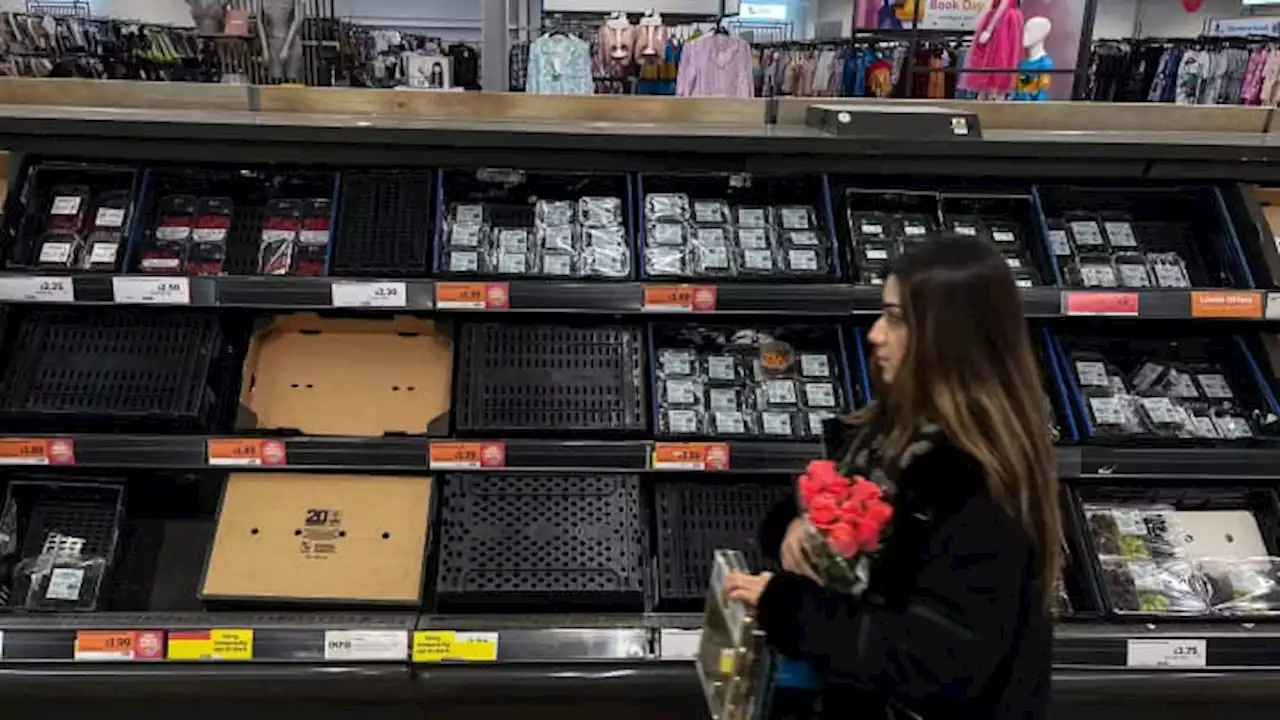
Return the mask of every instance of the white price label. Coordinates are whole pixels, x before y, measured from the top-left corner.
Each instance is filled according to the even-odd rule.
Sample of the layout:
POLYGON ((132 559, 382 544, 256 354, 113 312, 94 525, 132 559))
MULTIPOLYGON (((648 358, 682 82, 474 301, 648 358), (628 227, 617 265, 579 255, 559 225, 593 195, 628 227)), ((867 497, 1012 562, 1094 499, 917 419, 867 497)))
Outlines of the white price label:
POLYGON ((1127 646, 1127 666, 1133 668, 1201 669, 1207 667, 1207 641, 1203 639, 1129 639, 1127 646))
POLYGON ((325 632, 325 660, 371 661, 406 661, 409 656, 409 633, 404 630, 374 631, 356 631, 333 630, 325 632))
POLYGON ((74 215, 78 213, 82 200, 79 196, 59 196, 54 199, 50 212, 51 215, 74 215))
POLYGON ((0 278, 0 301, 23 302, 74 303, 73 280, 69 277, 39 276, 25 276, 21 277, 8 277, 0 278))
POLYGON ((116 277, 112 278, 115 303, 126 304, 190 305, 191 301, 189 277, 177 277, 150 278, 145 277, 116 277))
POLYGON ((91 265, 113 265, 117 260, 119 244, 112 242, 103 242, 101 243, 95 243, 92 247, 89 261, 91 265))
POLYGON ((1106 365, 1102 362, 1090 361, 1077 361, 1075 365, 1079 381, 1082 385, 1094 387, 1109 387, 1106 365))
POLYGON ((339 282, 331 284, 332 302, 335 307, 389 307, 404 308, 407 303, 407 286, 405 282, 339 282))
POLYGON ((54 568, 50 576, 45 595, 46 599, 69 601, 75 601, 79 600, 82 585, 85 573, 83 569, 77 568, 54 568))
POLYGON ((665 660, 672 660, 687 661, 696 659, 699 652, 701 640, 701 630, 661 629, 660 634, 660 659, 665 660))
POLYGON ((121 208, 116 208, 102 207, 97 210, 94 223, 95 227, 104 228, 119 228, 124 225, 125 215, 125 210, 121 208))

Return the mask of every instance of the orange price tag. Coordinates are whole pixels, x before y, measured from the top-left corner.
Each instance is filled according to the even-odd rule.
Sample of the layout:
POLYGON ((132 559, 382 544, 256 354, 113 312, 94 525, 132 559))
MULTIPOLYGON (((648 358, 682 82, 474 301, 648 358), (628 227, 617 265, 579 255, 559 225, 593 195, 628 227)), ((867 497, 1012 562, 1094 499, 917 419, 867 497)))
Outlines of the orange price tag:
POLYGON ((282 466, 286 464, 286 446, 284 440, 258 439, 210 439, 207 444, 208 464, 212 466, 237 466, 242 467, 265 466, 282 466))
POLYGON ((447 310, 507 310, 510 306, 509 283, 474 283, 442 282, 436 284, 436 308, 447 310))
POLYGON ((160 631, 83 631, 76 632, 74 659, 80 661, 127 661, 164 659, 164 633, 160 631))
POLYGON ((74 442, 68 438, 45 439, 31 438, 0 438, 0 465, 75 465, 74 442))
POLYGON ((729 469, 730 452, 728 443, 656 443, 653 449, 651 460, 651 469, 658 470, 720 471, 729 469))
POLYGON ((431 442, 429 448, 429 467, 433 470, 470 470, 503 468, 506 464, 505 442, 431 442))
POLYGON ((1191 295, 1191 317, 1202 318, 1258 319, 1263 317, 1262 293, 1254 291, 1193 291, 1191 295))
POLYGON ((1067 316, 1098 316, 1135 317, 1139 315, 1139 293, 1133 292, 1066 291, 1062 296, 1062 311, 1067 316))
POLYGON ((644 289, 642 309, 646 311, 685 312, 713 312, 717 307, 717 290, 715 286, 697 285, 646 285, 644 289))

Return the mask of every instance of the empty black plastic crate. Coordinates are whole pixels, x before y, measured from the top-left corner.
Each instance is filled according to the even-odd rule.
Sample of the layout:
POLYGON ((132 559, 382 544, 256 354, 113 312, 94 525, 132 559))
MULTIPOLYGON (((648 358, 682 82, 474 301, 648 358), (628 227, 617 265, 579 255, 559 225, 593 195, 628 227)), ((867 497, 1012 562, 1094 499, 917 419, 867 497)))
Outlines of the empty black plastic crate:
POLYGON ((752 571, 765 570, 764 557, 758 545, 760 526, 770 508, 791 494, 788 485, 769 486, 745 484, 715 485, 687 482, 659 482, 655 488, 655 509, 657 540, 657 601, 660 606, 700 606, 704 602, 710 576, 714 550, 731 549, 743 552, 752 571))
MULTIPOLYGON (((78 600, 38 600, 39 606, 31 609, 68 610, 93 610, 98 604, 102 578, 110 572, 115 558, 123 509, 123 485, 96 482, 101 478, 75 478, 76 482, 52 482, 33 478, 29 479, 13 479, 6 490, 4 509, 12 507, 18 541, 11 560, 33 560, 40 555, 47 538, 53 533, 84 540, 80 555, 85 558, 100 558, 104 561, 100 572, 86 572, 78 600)), ((30 583, 30 575, 20 574, 5 580, 9 583, 2 591, 6 606, 21 607, 25 604, 30 583)))
POLYGON ((607 326, 588 327, 480 323, 463 326, 454 418, 458 433, 586 431, 605 432, 644 431, 648 417, 644 379, 643 333, 639 327, 607 326))
POLYGON ((428 273, 430 244, 435 204, 436 173, 432 171, 349 171, 343 175, 340 193, 340 207, 330 274, 351 276, 370 275, 396 277, 423 277, 428 273))
POLYGON ((121 311, 104 312, 33 310, 22 316, 17 326, 15 341, 0 389, 0 420, 55 424, 59 430, 72 426, 131 422, 198 427, 208 422, 215 400, 209 386, 210 369, 223 341, 219 320, 213 315, 174 311, 121 311))
POLYGON ((568 475, 455 475, 444 478, 439 531, 437 594, 439 608, 472 609, 478 606, 532 607, 546 609, 565 606, 587 606, 597 608, 640 609, 643 605, 647 544, 639 477, 631 475, 576 474, 568 475))

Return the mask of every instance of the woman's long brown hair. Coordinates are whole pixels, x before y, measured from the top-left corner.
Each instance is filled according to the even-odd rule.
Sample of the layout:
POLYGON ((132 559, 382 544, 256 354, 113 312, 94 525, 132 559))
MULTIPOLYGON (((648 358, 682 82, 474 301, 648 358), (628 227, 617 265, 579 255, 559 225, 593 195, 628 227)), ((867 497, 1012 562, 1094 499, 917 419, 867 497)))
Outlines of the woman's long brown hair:
POLYGON ((990 494, 1029 532, 1038 554, 1039 588, 1049 603, 1062 564, 1062 524, 1046 397, 1015 282, 1002 256, 987 243, 973 238, 949 238, 930 243, 900 257, 890 271, 900 287, 901 305, 909 335, 904 357, 891 386, 872 412, 881 417, 887 428, 885 452, 889 458, 901 455, 921 421, 937 423, 951 443, 976 459, 983 469, 990 494))

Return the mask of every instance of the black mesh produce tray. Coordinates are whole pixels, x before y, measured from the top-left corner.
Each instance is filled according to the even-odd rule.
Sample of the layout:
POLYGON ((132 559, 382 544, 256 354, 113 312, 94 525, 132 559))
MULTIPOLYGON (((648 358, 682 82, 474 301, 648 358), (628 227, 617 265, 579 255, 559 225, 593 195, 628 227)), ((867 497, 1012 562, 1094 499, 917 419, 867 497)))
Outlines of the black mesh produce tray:
MULTIPOLYGON (((12 503, 16 509, 16 536, 20 539, 15 554, 4 560, 5 564, 39 556, 47 536, 54 532, 85 540, 80 554, 85 558, 102 557, 109 572, 115 557, 123 505, 123 486, 91 482, 51 482, 31 480, 12 480, 8 486, 5 507, 12 503)), ((8 587, 4 604, 8 607, 22 607, 29 587, 29 576, 16 576, 8 587)), ((98 585, 90 583, 88 574, 79 601, 66 609, 92 610, 98 601, 98 585)), ((101 478, 75 478, 79 481, 93 481, 101 478)))
POLYGON ((352 276, 371 275, 393 277, 422 277, 428 274, 436 177, 432 171, 361 171, 344 173, 341 185, 339 214, 330 274, 352 276))
POLYGON ((78 425, 113 425, 120 421, 195 428, 209 422, 215 399, 208 386, 210 370, 222 342, 222 333, 217 317, 195 313, 119 311, 108 313, 35 310, 20 317, 13 347, 0 389, 0 421, 22 421, 33 425, 54 424, 60 429, 78 425))
POLYGON ((444 479, 439 529, 437 595, 439 608, 511 607, 586 606, 597 608, 638 609, 643 606, 647 540, 638 476, 582 473, 578 475, 452 475, 444 479))
POLYGON ((454 417, 458 433, 507 432, 612 432, 641 431, 647 429, 647 417, 642 330, 637 327, 606 326, 586 327, 482 323, 465 325, 462 334, 454 417))
POLYGON ((710 576, 714 550, 733 549, 744 553, 749 567, 756 571, 764 570, 764 557, 757 544, 760 525, 771 507, 789 495, 791 491, 788 485, 766 486, 745 484, 709 485, 696 483, 662 482, 655 487, 655 520, 657 536, 657 603, 666 609, 700 606, 704 602, 710 576))

